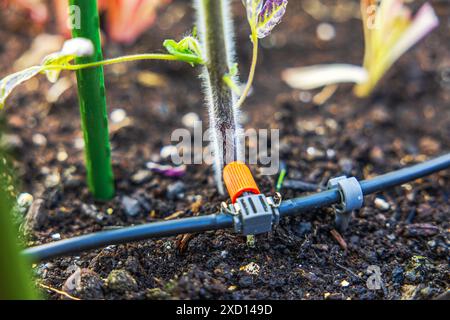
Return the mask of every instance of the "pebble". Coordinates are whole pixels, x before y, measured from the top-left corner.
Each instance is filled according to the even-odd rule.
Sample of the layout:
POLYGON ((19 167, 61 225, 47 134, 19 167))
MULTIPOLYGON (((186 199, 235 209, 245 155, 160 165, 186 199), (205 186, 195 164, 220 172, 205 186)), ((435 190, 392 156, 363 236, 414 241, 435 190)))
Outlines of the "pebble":
POLYGON ((411 224, 406 226, 404 231, 404 235, 408 237, 430 237, 436 235, 440 233, 439 227, 429 223, 417 223, 415 224, 411 224))
POLYGON ((375 207, 380 210, 385 211, 386 211, 390 209, 390 205, 386 200, 377 197, 376 199, 375 197, 374 203, 375 207))
POLYGON ((299 100, 304 103, 309 103, 311 102, 313 97, 311 93, 307 91, 301 91, 298 96, 299 100))
POLYGON ((32 142, 37 146, 38 146, 42 147, 47 145, 47 138, 42 134, 37 133, 32 136, 32 142))
POLYGON ((98 211, 95 205, 91 204, 87 204, 83 203, 81 206, 81 213, 97 221, 97 222, 101 222, 103 221, 105 217, 104 214, 98 211))
POLYGON ((82 138, 78 138, 74 139, 74 147, 79 150, 82 150, 84 148, 85 142, 84 144, 84 139, 82 138))
POLYGON ((44 183, 45 187, 48 188, 53 188, 60 184, 61 178, 59 173, 57 172, 53 172, 46 176, 44 183))
POLYGON ((329 23, 321 23, 317 26, 316 30, 316 34, 319 39, 323 41, 329 41, 335 38, 336 34, 336 32, 334 26, 329 23))
POLYGON ((67 160, 68 159, 68 155, 66 151, 65 150, 61 150, 57 153, 56 158, 59 162, 63 162, 67 160))
POLYGON ((55 233, 51 235, 51 238, 54 240, 60 240, 61 238, 61 237, 60 233, 55 233))
POLYGON ((113 111, 112 111, 110 115, 110 118, 112 122, 118 124, 116 123, 120 123, 123 121, 127 118, 127 114, 125 110, 123 109, 117 109, 113 111))
POLYGON ((397 266, 393 269, 392 274, 392 279, 394 283, 399 284, 403 284, 404 278, 404 270, 401 266, 397 266))
POLYGON ((141 207, 139 201, 133 198, 126 196, 125 195, 122 199, 121 203, 124 210, 127 215, 132 217, 136 216, 140 213, 141 207))
POLYGON ((327 158, 330 160, 332 160, 336 158, 336 151, 332 149, 327 149, 326 152, 327 158))
POLYGON ((38 199, 33 202, 28 210, 25 220, 25 227, 28 231, 41 229, 45 224, 47 220, 48 216, 47 217, 47 212, 44 207, 44 200, 42 199, 38 199))
POLYGON ((185 127, 190 128, 194 128, 196 125, 200 120, 200 118, 197 113, 192 112, 185 114, 182 118, 182 123, 185 127))
POLYGON ((137 282, 129 272, 123 269, 116 269, 118 270, 113 270, 108 276, 107 281, 106 279, 106 284, 109 289, 112 290, 120 292, 132 291, 137 289, 137 282))
POLYGON ((314 147, 308 147, 306 151, 307 155, 307 157, 306 158, 311 161, 313 160, 317 160, 322 159, 324 158, 325 154, 324 152, 314 147))
POLYGON ((20 213, 25 214, 28 210, 32 204, 34 199, 32 195, 28 193, 22 193, 18 196, 17 201, 17 205, 20 213))
POLYGON ((134 174, 133 175, 131 178, 131 181, 135 184, 139 185, 144 183, 150 180, 151 176, 152 176, 150 171, 146 170, 140 170, 134 174))
POLYGON ((348 287, 350 284, 348 281, 344 280, 340 283, 341 288, 342 287, 348 287))
POLYGON ((82 269, 78 268, 66 281, 63 286, 63 290, 72 295, 79 298, 86 299, 104 299, 103 286, 103 282, 97 273, 91 270, 87 269, 82 269))
POLYGON ((167 197, 169 200, 173 200, 180 199, 184 198, 186 188, 184 183, 180 181, 179 181, 169 185, 167 188, 167 197))

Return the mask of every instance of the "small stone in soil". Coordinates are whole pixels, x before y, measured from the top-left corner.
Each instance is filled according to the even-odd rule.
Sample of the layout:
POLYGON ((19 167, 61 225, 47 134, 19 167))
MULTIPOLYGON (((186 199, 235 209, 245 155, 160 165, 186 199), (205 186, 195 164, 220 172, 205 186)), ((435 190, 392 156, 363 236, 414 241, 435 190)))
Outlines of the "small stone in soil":
POLYGON ((34 199, 32 195, 28 193, 22 193, 18 196, 17 201, 17 205, 18 209, 21 214, 25 214, 28 210, 32 204, 34 199))
POLYGON ((106 283, 109 289, 112 290, 120 292, 124 292, 134 290, 138 289, 137 288, 137 283, 136 281, 127 270, 119 269, 117 270, 113 270, 108 276, 106 283))
POLYGON ((82 269, 78 268, 66 281, 63 286, 63 290, 70 294, 79 298, 86 299, 104 299, 103 287, 103 283, 100 277, 94 271, 87 269, 82 269))
POLYGON ((179 181, 169 185, 167 188, 167 197, 169 200, 173 200, 180 199, 184 198, 185 188, 186 190, 185 185, 183 182, 179 181))
POLYGON ((111 113, 110 118, 113 123, 119 123, 126 119, 127 115, 126 111, 122 109, 117 109, 112 112, 111 113))
POLYGON ((375 207, 380 210, 385 211, 389 210, 390 208, 390 204, 386 201, 384 199, 380 198, 376 197, 378 198, 375 198, 374 203, 375 207))
POLYGON ((51 235, 51 238, 54 240, 60 240, 61 238, 61 237, 60 233, 55 233, 51 235))
POLYGON ((335 38, 336 34, 336 33, 335 29, 333 25, 329 23, 321 23, 317 26, 316 30, 316 34, 319 39, 323 41, 329 41, 335 38))
POLYGON ((47 220, 47 212, 44 207, 44 200, 40 199, 37 199, 37 200, 33 202, 28 211, 26 216, 25 223, 25 229, 29 231, 34 230, 38 230, 44 226, 47 220))
POLYGON ((53 188, 60 184, 61 179, 60 174, 57 172, 53 172, 46 176, 44 183, 45 187, 48 188, 53 188))
POLYGON ((324 158, 325 154, 324 152, 314 147, 308 147, 306 151, 307 155, 307 157, 306 158, 311 161, 322 159, 324 158))
POLYGON ((341 288, 342 287, 348 287, 350 284, 348 281, 344 280, 340 283, 341 288))
POLYGON ((136 216, 140 213, 141 207, 138 200, 135 199, 127 196, 124 196, 122 199, 121 203, 124 210, 127 215, 132 217, 136 216))
POLYGON ((393 269, 392 274, 392 279, 394 283, 398 284, 402 284, 404 280, 404 270, 402 267, 398 266, 397 266, 393 269))
POLYGON ((97 221, 97 222, 101 222, 103 221, 105 217, 103 213, 99 212, 98 211, 95 205, 91 205, 83 203, 81 206, 81 213, 97 221))
POLYGON ((150 180, 151 176, 152 176, 150 171, 146 170, 140 170, 134 174, 131 178, 131 181, 135 184, 139 185, 144 183, 150 180))
POLYGON ((186 127, 190 128, 194 128, 196 122, 200 121, 200 119, 197 113, 192 112, 185 114, 182 118, 182 124, 186 127))
POLYGON ((404 235, 408 237, 430 237, 435 235, 439 233, 440 232, 439 227, 429 223, 417 223, 415 224, 407 225, 404 231, 404 235))
POLYGON ((47 138, 43 135, 38 133, 32 136, 32 142, 37 146, 46 146, 47 142, 47 138))

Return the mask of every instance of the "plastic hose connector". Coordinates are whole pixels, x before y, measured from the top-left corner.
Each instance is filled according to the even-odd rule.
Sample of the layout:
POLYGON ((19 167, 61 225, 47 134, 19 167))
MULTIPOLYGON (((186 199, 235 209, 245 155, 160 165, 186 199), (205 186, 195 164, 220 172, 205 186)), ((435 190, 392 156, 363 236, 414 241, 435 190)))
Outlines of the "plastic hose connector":
POLYGON ((232 202, 235 203, 238 198, 244 193, 260 194, 260 191, 254 179, 250 170, 246 164, 240 161, 236 161, 229 164, 225 166, 223 173, 223 178, 232 202))

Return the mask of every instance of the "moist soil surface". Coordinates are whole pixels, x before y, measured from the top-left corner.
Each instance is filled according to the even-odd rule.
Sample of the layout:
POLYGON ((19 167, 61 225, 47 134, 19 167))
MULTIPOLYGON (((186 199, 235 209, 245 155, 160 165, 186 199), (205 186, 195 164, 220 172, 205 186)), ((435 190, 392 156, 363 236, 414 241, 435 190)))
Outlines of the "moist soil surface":
MULTIPOLYGON (((47 299, 70 299, 44 286, 65 291, 73 298, 92 299, 427 299, 445 296, 449 286, 448 247, 450 174, 448 170, 365 198, 365 207, 354 213, 349 228, 339 236, 335 230, 333 209, 327 208, 284 219, 270 234, 257 236, 253 245, 244 237, 225 230, 117 245, 33 265, 37 285, 47 299), (373 281, 372 270, 379 270, 379 281, 373 281)), ((439 28, 401 58, 385 77, 369 99, 354 98, 351 85, 341 85, 331 97, 326 97, 327 91, 303 92, 289 88, 281 79, 281 72, 289 67, 331 62, 362 63, 363 41, 358 9, 351 1, 326 2, 328 10, 307 14, 299 1, 290 1, 285 20, 262 45, 253 93, 242 110, 244 128, 280 128, 280 157, 288 166, 288 179, 323 185, 332 177, 344 175, 365 179, 437 156, 450 150, 450 88, 449 5, 442 1, 431 1, 441 20, 439 28), (320 21, 334 25, 336 36, 330 41, 322 41, 315 34, 320 21)), ((42 226, 28 233, 27 245, 31 246, 112 228, 217 212, 227 197, 219 195, 215 187, 212 168, 207 165, 188 165, 185 177, 174 179, 146 170, 147 161, 165 163, 160 154, 161 147, 169 145, 172 130, 185 127, 181 118, 192 111, 207 123, 207 111, 204 105, 198 69, 179 63, 140 62, 106 67, 105 72, 109 113, 122 108, 127 116, 110 125, 113 163, 117 193, 112 201, 96 202, 89 193, 86 184, 78 105, 73 74, 63 73, 73 84, 56 102, 48 102, 46 95, 51 86, 43 77, 25 84, 15 91, 3 113, 7 134, 22 184, 20 191, 31 193, 36 201, 41 198, 42 226), (124 207, 124 195, 139 201, 137 214, 131 217, 124 207)), ((156 25, 131 46, 121 46, 105 39, 105 57, 144 52, 161 52, 164 38, 180 38, 192 29, 193 11, 186 1, 175 1, 172 6, 161 11, 156 25)), ((12 63, 28 50, 33 39, 41 32, 55 33, 55 26, 51 24, 39 31, 18 13, 2 10, 0 14, 0 58, 1 77, 13 71, 12 63)), ((234 7, 241 77, 246 78, 251 55, 247 23, 239 0, 234 7)), ((254 165, 252 169, 262 192, 273 195, 277 176, 263 176, 254 165)), ((309 194, 301 189, 282 189, 283 198, 290 198, 309 194)))

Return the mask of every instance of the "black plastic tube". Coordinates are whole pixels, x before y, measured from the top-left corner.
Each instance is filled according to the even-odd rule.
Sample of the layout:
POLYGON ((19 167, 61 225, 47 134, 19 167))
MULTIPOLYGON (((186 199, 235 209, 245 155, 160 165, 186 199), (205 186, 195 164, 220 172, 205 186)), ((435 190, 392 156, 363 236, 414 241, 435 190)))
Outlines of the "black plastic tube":
MULTIPOLYGON (((362 191, 365 196, 374 193, 415 180, 450 167, 450 153, 440 157, 415 165, 395 171, 366 180, 360 181, 362 191)), ((341 200, 340 192, 336 189, 332 189, 326 191, 303 197, 283 201, 279 209, 281 216, 285 216, 297 214, 307 211, 329 206, 339 203, 341 200)))
POLYGON ((27 249, 22 253, 31 261, 40 261, 102 247, 114 244, 118 244, 142 240, 152 238, 157 238, 182 234, 229 228, 233 226, 233 217, 223 214, 213 214, 205 216, 186 218, 175 220, 151 223, 141 225, 94 233, 55 242, 27 249))
POLYGON ((366 195, 384 190, 388 188, 404 184, 448 168, 450 167, 450 153, 437 158, 415 165, 401 169, 367 180, 361 181, 360 184, 364 195, 366 195))
MULTIPOLYGON (((93 249, 100 248, 108 245, 124 243, 146 239, 173 236, 180 234, 231 228, 233 227, 233 217, 226 214, 213 214, 211 215, 159 222, 95 233, 64 240, 26 249, 23 253, 30 261, 40 261, 93 249)), ((366 195, 409 182, 450 167, 450 153, 429 161, 360 182, 363 194, 366 195)), ((298 198, 283 201, 279 208, 280 216, 282 217, 330 206, 341 202, 341 197, 337 188, 298 198)))

